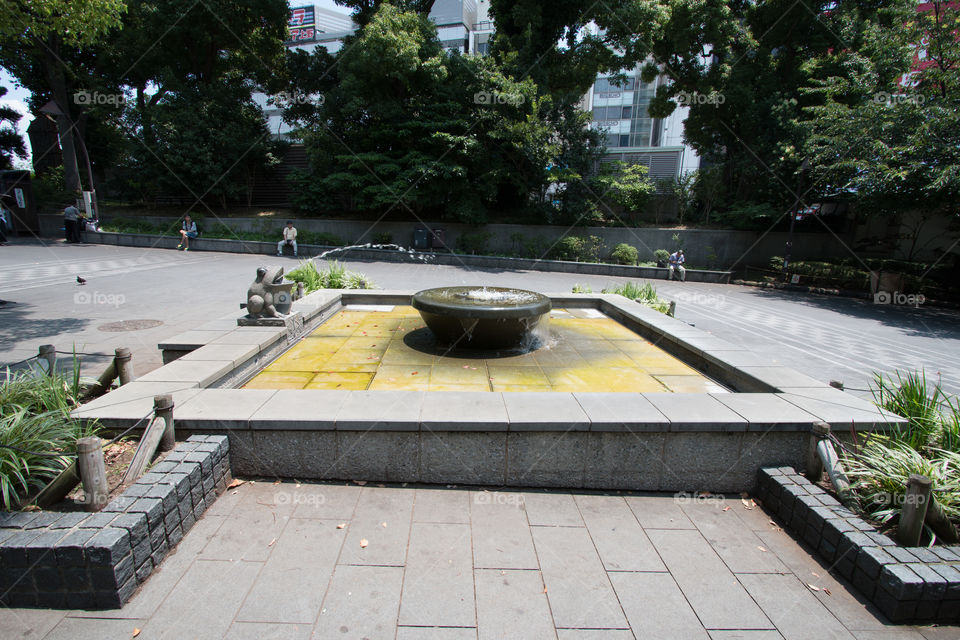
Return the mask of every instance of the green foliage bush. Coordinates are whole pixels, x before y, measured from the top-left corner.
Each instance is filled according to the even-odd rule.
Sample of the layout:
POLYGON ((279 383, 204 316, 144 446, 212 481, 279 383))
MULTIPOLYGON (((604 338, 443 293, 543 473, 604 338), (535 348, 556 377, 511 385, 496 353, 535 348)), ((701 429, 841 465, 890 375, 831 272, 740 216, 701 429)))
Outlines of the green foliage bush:
POLYGON ((629 299, 650 307, 655 310, 665 314, 669 312, 669 302, 659 298, 654 287, 649 282, 642 285, 633 282, 628 282, 612 288, 603 289, 601 293, 609 293, 621 295, 629 299))
POLYGON ((664 249, 658 249, 654 252, 654 256, 657 263, 661 263, 666 264, 669 260, 670 252, 664 249))
POLYGON ((343 265, 337 261, 328 261, 326 266, 323 270, 318 269, 315 262, 311 260, 305 260, 296 268, 286 274, 286 278, 294 282, 303 283, 305 292, 309 293, 321 289, 373 289, 374 285, 364 274, 350 271, 343 265))
POLYGON ((619 243, 614 249, 611 254, 611 258, 618 264, 625 265, 634 265, 637 263, 639 256, 638 250, 634 247, 625 243, 619 243))
POLYGON ((78 420, 70 418, 69 413, 79 405, 78 399, 80 391, 79 365, 76 361, 70 378, 58 371, 50 375, 35 369, 14 373, 7 370, 5 381, 0 384, 0 444, 7 445, 0 448, 0 500, 4 509, 15 508, 26 495, 41 488, 70 464, 71 460, 66 456, 76 450, 76 439, 94 433, 95 425, 83 426, 78 420), (61 458, 30 453, 65 454, 61 458))
POLYGON ((601 254, 605 246, 603 240, 598 236, 566 236, 556 243, 549 253, 550 259, 582 262, 599 262, 601 254))
POLYGON ((456 245, 458 251, 475 255, 480 254, 486 254, 488 250, 488 243, 492 237, 491 233, 484 231, 469 231, 462 234, 457 238, 456 245))

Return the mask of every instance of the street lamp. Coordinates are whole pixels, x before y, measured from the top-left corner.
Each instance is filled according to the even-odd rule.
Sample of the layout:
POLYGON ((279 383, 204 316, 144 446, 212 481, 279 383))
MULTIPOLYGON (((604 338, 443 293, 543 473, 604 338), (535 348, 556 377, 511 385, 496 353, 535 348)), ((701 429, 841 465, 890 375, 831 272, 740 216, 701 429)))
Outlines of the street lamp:
POLYGON ((80 147, 84 156, 88 177, 91 195, 91 201, 93 208, 93 215, 96 219, 98 212, 98 205, 90 158, 83 137, 78 135, 74 135, 75 130, 75 126, 68 113, 64 112, 57 104, 53 99, 38 110, 53 122, 56 123, 56 117, 65 116, 70 124, 70 135, 80 143, 80 147))
POLYGON ((796 195, 796 199, 790 210, 790 225, 788 238, 783 262, 782 271, 785 277, 790 262, 793 243, 795 223, 797 217, 798 207, 801 200, 805 174, 809 168, 809 160, 805 158, 800 167, 800 174, 798 180, 798 186, 796 195))

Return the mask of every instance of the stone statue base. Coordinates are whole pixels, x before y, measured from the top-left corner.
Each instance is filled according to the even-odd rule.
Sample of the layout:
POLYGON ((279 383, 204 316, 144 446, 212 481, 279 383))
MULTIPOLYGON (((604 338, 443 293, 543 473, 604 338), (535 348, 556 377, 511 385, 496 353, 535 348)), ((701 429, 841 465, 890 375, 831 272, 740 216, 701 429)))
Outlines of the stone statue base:
POLYGON ((298 340, 304 334, 304 320, 302 312, 295 312, 282 317, 252 318, 245 316, 237 319, 237 323, 239 327, 250 326, 284 327, 286 331, 287 342, 292 343, 298 340))

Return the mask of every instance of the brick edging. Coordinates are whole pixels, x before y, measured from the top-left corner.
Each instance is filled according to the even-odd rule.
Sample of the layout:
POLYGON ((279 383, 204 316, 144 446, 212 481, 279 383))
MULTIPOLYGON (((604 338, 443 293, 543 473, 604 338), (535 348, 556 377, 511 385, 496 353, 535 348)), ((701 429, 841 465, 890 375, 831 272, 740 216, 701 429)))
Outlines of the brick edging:
POLYGON ((226 487, 230 473, 227 436, 192 436, 98 513, 74 512, 24 512, 0 513, 0 604, 11 607, 30 607, 84 609, 120 608, 183 537, 208 507, 226 487))
POLYGON ((931 622, 948 623, 960 620, 960 546, 942 547, 901 547, 893 539, 876 531, 875 527, 844 507, 824 490, 796 472, 792 467, 761 468, 758 480, 758 497, 767 510, 778 517, 789 530, 815 548, 821 557, 832 564, 831 568, 849 581, 893 622, 931 622))

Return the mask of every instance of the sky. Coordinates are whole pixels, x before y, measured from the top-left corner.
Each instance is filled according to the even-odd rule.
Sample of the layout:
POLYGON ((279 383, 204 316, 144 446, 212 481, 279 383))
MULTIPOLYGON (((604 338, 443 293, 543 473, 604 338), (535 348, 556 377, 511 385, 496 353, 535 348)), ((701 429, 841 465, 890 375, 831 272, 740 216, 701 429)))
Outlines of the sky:
MULTIPOLYGON (((27 101, 30 96, 30 92, 23 88, 18 88, 15 80, 4 68, 0 67, 0 85, 8 89, 7 94, 0 99, 0 105, 9 106, 24 115, 17 124, 18 130, 25 142, 29 153, 31 152, 29 139, 26 134, 27 127, 33 119, 33 115, 28 112, 27 101)), ((288 0, 288 6, 295 7, 314 5, 321 8, 328 9, 347 14, 350 10, 337 4, 332 0, 288 0)), ((22 169, 31 169, 31 162, 29 158, 26 160, 14 159, 15 168, 22 169)))

